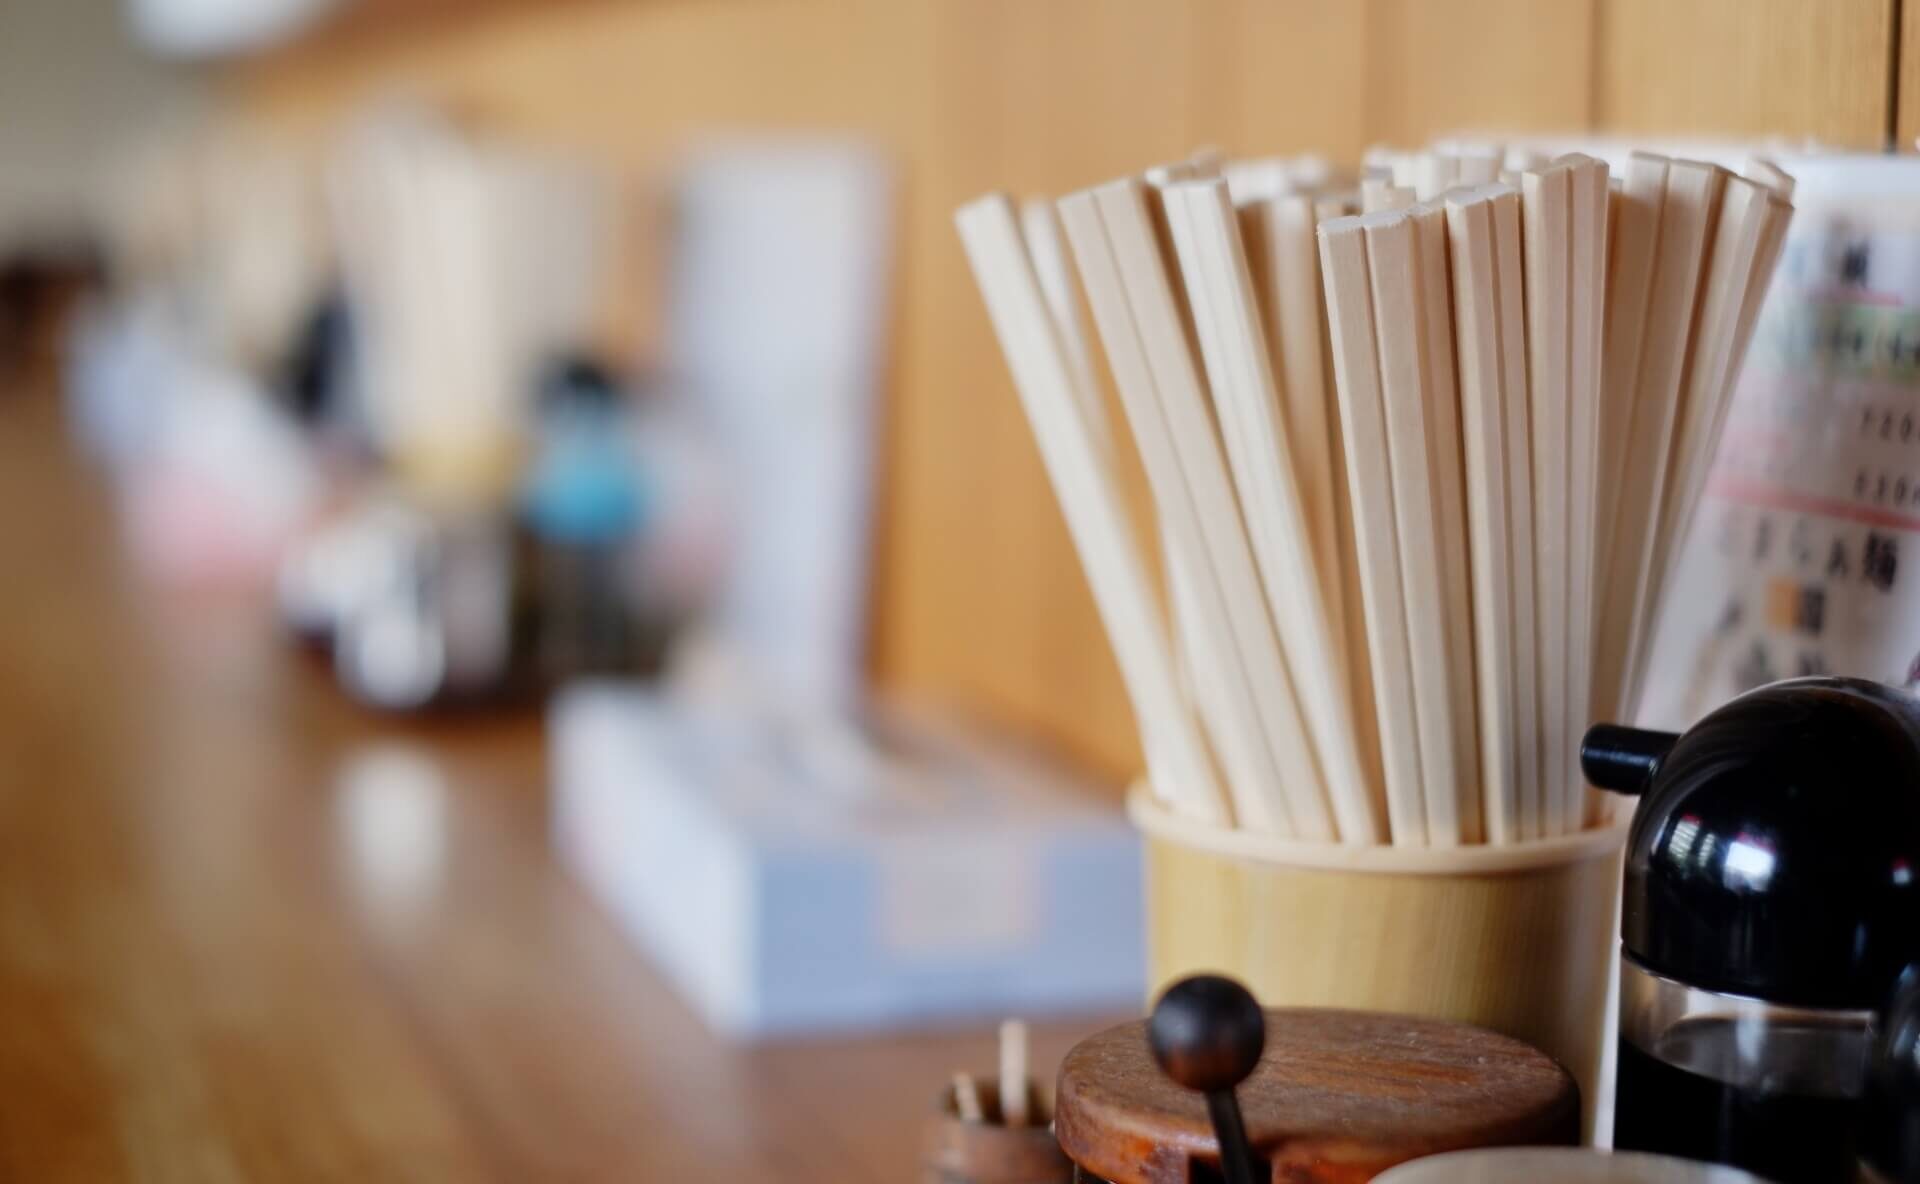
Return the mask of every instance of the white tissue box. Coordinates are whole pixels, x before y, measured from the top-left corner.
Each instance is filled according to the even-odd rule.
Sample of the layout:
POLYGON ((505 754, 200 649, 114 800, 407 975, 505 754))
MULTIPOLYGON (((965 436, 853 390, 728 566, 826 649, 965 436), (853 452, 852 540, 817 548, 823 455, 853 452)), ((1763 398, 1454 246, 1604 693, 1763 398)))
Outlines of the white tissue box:
POLYGON ((563 860, 714 1028, 739 1037, 898 1026, 948 1018, 1139 1008, 1145 992, 1140 843, 1118 806, 1044 766, 922 717, 882 710, 857 724, 838 717, 786 717, 740 704, 695 703, 619 685, 582 685, 559 695, 550 715, 555 838, 563 860))

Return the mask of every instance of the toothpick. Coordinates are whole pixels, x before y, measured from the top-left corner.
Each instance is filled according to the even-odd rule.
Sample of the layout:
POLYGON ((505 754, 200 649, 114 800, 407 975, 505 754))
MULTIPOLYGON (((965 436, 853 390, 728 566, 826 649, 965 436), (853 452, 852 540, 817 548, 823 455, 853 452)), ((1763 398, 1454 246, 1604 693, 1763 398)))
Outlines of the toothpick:
POLYGON ((1025 1022, 1018 1020, 1006 1020, 1000 1026, 1000 1099, 1003 1122, 1008 1128, 1029 1126, 1031 1081, 1029 1067, 1028 1031, 1025 1022))
POLYGON ((951 1086, 957 1116, 963 1121, 973 1123, 984 1123, 984 1112, 976 1082, 970 1074, 957 1072, 953 1074, 951 1086))

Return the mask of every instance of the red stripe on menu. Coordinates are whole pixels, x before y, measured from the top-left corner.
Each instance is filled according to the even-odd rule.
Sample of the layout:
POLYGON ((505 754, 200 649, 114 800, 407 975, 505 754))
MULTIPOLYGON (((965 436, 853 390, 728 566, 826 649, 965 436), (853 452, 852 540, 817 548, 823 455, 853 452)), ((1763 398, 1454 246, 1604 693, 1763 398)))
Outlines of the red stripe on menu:
POLYGON ((1859 524, 1920 533, 1920 517, 1858 505, 1849 501, 1800 493, 1733 476, 1716 476, 1711 480, 1710 489, 1715 496, 1752 505, 1798 513, 1815 514, 1859 524))
POLYGON ((1837 305, 1863 305, 1875 307, 1899 307, 1906 302, 1896 293, 1849 287, 1803 288, 1799 294, 1806 302, 1837 305))

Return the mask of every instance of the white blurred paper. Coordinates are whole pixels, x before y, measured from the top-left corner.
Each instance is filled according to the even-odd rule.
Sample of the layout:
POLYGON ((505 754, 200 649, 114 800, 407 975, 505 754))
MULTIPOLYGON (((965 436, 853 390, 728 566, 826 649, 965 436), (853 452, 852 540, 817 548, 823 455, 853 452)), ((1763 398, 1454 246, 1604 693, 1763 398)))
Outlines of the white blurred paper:
POLYGON ((1683 728, 1735 694, 1776 679, 1813 674, 1851 675, 1911 687, 1920 667, 1920 450, 1920 159, 1889 156, 1818 156, 1779 161, 1797 179, 1795 220, 1735 395, 1707 491, 1691 526, 1655 638, 1638 719, 1648 725, 1683 728))
POLYGON ((689 160, 677 188, 674 262, 669 299, 669 364, 715 423, 734 490, 740 532, 709 639, 746 667, 768 693, 822 706, 849 700, 862 679, 875 409, 892 234, 890 169, 874 149, 851 141, 799 139, 739 142, 708 147, 689 160))

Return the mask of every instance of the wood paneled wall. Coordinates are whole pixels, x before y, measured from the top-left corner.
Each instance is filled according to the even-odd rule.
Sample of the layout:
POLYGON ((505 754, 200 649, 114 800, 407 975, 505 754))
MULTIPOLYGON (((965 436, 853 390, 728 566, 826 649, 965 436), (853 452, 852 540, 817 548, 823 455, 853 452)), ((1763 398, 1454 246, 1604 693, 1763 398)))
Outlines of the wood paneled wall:
POLYGON ((1595 55, 1596 120, 1602 126, 1625 132, 1689 132, 1806 137, 1841 145, 1880 147, 1890 133, 1898 31, 1895 27, 1898 5, 1891 0, 1607 0, 1601 6, 1595 55))
POLYGON ((448 98, 501 127, 639 174, 701 130, 738 128, 853 128, 880 139, 904 166, 897 328, 887 413, 872 663, 884 682, 948 700, 1059 745, 1111 775, 1137 765, 1131 718, 1073 554, 950 225, 953 207, 986 189, 1057 193, 1213 143, 1237 154, 1316 151, 1351 160, 1370 142, 1412 143, 1458 129, 1801 134, 1861 147, 1884 143, 1897 106, 1906 137, 1916 132, 1911 86, 1896 106, 1895 0, 567 0, 433 0, 433 17, 382 29, 378 20, 235 71, 231 85, 246 110, 282 127, 323 129, 368 97, 395 91, 448 98))

